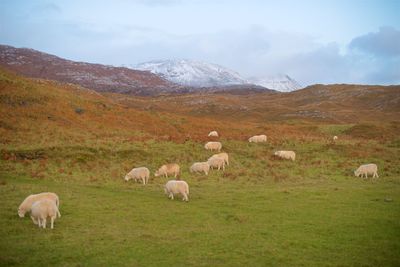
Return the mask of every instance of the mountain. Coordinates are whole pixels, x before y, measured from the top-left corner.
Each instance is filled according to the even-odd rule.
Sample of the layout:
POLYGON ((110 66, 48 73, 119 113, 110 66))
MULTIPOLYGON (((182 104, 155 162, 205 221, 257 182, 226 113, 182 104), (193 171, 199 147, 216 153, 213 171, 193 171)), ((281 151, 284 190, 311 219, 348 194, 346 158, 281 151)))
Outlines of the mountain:
POLYGON ((290 92, 298 90, 304 87, 298 83, 298 82, 287 75, 285 74, 276 74, 278 75, 273 75, 262 77, 255 77, 249 78, 249 82, 253 83, 253 84, 265 87, 271 89, 283 92, 290 92))
POLYGON ((10 46, 0 45, 0 65, 15 72, 28 77, 53 80, 65 83, 72 83, 101 92, 113 92, 140 95, 148 95, 163 92, 180 91, 181 87, 147 71, 142 71, 121 67, 116 67, 98 64, 93 64, 68 60, 31 49, 21 48, 15 48, 10 46))
POLYGON ((236 72, 215 64, 192 60, 186 60, 183 59, 179 60, 162 60, 146 62, 131 67, 138 70, 146 70, 158 75, 172 82, 186 86, 201 87, 210 87, 225 86, 243 84, 247 84, 248 82, 236 72))

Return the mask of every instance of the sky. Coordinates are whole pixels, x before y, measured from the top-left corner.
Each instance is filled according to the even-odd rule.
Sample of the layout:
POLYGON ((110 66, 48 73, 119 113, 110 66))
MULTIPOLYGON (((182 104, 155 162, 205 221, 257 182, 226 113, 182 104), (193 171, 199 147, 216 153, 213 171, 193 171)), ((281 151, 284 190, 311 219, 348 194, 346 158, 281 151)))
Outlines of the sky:
POLYGON ((400 84, 400 0, 283 0, 279 1, 257 0, 100 0, 33 1, 23 0, 1 0, 0 5, 0 44, 31 48, 72 60, 120 66, 133 65, 151 60, 174 59, 190 59, 219 64, 236 71, 245 77, 261 77, 282 73, 287 74, 305 86, 316 83, 400 84))

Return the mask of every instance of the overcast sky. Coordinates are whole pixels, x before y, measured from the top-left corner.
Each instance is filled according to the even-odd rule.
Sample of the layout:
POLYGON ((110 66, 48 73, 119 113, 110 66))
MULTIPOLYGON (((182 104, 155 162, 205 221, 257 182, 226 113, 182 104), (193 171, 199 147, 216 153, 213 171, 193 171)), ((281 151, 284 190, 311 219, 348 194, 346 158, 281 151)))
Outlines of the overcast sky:
POLYGON ((400 0, 334 0, 284 1, 241 0, 119 0, 109 1, 95 0, 37 1, 1 0, 0 5, 0 44, 31 48, 73 60, 115 65, 132 64, 159 59, 191 59, 216 63, 234 70, 245 76, 263 76, 279 73, 286 73, 304 85, 325 83, 400 84, 400 0))

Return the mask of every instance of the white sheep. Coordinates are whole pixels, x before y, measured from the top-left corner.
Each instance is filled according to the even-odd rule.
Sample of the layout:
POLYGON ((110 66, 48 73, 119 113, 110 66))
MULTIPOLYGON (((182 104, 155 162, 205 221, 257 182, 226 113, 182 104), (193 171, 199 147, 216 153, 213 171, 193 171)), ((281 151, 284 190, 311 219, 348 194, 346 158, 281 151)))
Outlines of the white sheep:
POLYGON ((219 152, 221 150, 222 146, 223 145, 219 142, 207 142, 204 147, 205 147, 205 149, 213 151, 211 150, 217 150, 219 152))
POLYGON ((150 172, 148 168, 144 167, 139 167, 131 170, 125 177, 125 181, 128 181, 133 178, 136 183, 138 180, 141 180, 144 185, 147 184, 150 176, 150 172))
POLYGON ((228 165, 229 167, 229 157, 227 153, 223 152, 221 153, 215 154, 209 158, 216 157, 218 157, 224 159, 224 160, 227 166, 228 165))
POLYGON ((219 136, 217 131, 211 131, 208 135, 209 137, 213 136, 211 137, 218 137, 219 136))
POLYGON ((167 179, 168 175, 174 175, 174 179, 175 177, 176 179, 180 172, 180 167, 178 164, 174 163, 170 164, 166 164, 161 166, 155 173, 155 177, 161 176, 161 175, 166 177, 167 179))
POLYGON ((188 199, 189 193, 189 188, 188 184, 184 181, 180 180, 170 180, 165 184, 164 189, 165 193, 167 194, 169 198, 173 200, 174 198, 174 194, 181 194, 183 197, 183 201, 189 201, 189 197, 188 199))
POLYGON ((207 160, 209 161, 207 161, 210 166, 210 168, 218 168, 219 171, 222 167, 222 170, 225 170, 225 160, 223 158, 217 157, 212 157, 207 160))
POLYGON ((209 162, 196 162, 190 167, 190 171, 191 173, 196 172, 203 172, 207 175, 208 175, 210 167, 211 166, 207 163, 209 162))
POLYGON ((333 136, 333 142, 336 142, 338 140, 338 136, 333 136))
MULTIPOLYGON (((34 194, 30 195, 24 199, 24 200, 20 205, 18 209, 18 213, 19 217, 23 218, 24 217, 26 213, 31 211, 31 208, 34 202, 45 199, 53 201, 56 205, 58 209, 59 208, 59 198, 56 193, 48 192, 43 192, 45 193, 34 194)), ((57 208, 58 216, 61 217, 61 214, 57 208)), ((36 221, 32 219, 35 224, 37 224, 37 222, 36 221)))
POLYGON ((290 160, 295 161, 295 159, 296 155, 294 151, 276 151, 274 154, 274 155, 284 159, 292 159, 290 160))
POLYGON ((361 179, 364 175, 366 179, 367 177, 368 179, 368 174, 374 175, 373 176, 374 179, 375 177, 379 178, 377 171, 378 171, 378 168, 376 164, 364 164, 366 165, 361 165, 355 172, 354 170, 354 174, 356 177, 360 177, 361 174, 361 179))
POLYGON ((263 142, 267 142, 267 136, 265 135, 255 135, 257 136, 253 136, 248 139, 249 142, 255 142, 253 143, 263 142))
POLYGON ((41 227, 46 228, 46 226, 47 218, 50 217, 51 223, 51 229, 55 228, 54 227, 54 221, 59 213, 58 207, 54 201, 47 199, 43 199, 37 201, 32 204, 31 211, 31 217, 34 222, 36 221, 38 222, 38 226, 41 227))

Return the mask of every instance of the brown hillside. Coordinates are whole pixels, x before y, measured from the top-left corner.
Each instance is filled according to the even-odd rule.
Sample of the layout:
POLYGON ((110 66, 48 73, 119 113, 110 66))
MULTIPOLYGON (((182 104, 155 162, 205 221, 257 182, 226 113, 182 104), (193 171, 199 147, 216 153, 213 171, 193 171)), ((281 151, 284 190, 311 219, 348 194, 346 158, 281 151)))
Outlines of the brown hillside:
POLYGON ((397 121, 400 117, 400 86, 376 86, 354 85, 314 85, 301 90, 289 93, 256 93, 244 95, 236 95, 220 93, 209 94, 205 93, 197 94, 159 96, 154 98, 134 97, 106 94, 110 97, 123 104, 144 110, 153 110, 192 115, 198 117, 215 117, 221 119, 235 121, 239 119, 256 122, 275 122, 293 120, 300 120, 314 122, 341 123, 357 123, 363 121, 397 121))

